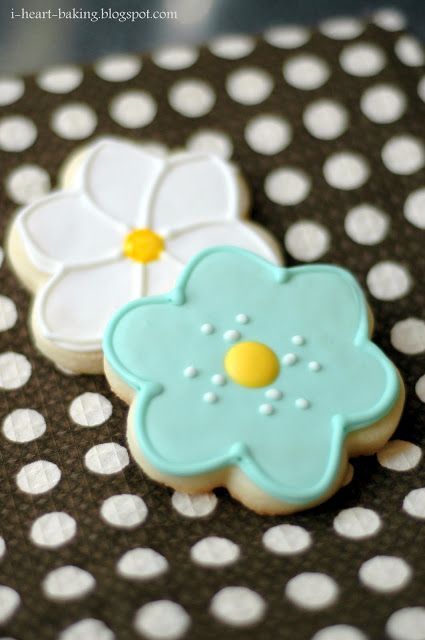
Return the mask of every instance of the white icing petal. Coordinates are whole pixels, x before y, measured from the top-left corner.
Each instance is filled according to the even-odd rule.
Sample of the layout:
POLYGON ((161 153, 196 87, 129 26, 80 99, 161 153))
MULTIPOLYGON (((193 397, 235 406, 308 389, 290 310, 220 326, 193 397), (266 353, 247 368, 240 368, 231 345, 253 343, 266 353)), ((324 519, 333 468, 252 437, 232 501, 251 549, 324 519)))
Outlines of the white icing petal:
POLYGON ((53 277, 40 292, 36 299, 35 311, 37 324, 45 336, 66 348, 82 350, 100 350, 104 328, 114 312, 130 300, 140 295, 142 274, 142 266, 130 260, 118 259, 116 260, 64 271, 53 277))
POLYGON ((85 161, 83 171, 84 187, 88 195, 99 208, 114 219, 123 223, 128 227, 146 226, 146 204, 164 162, 159 156, 131 143, 107 139, 93 146, 85 161))
POLYGON ((102 259, 120 253, 125 233, 124 228, 110 220, 93 206, 84 194, 77 192, 56 192, 25 208, 18 217, 18 228, 26 250, 35 266, 41 271, 50 272, 60 265, 74 265, 102 259))
POLYGON ((165 252, 163 252, 158 260, 152 261, 146 264, 145 268, 146 278, 145 276, 143 295, 150 296, 163 294, 169 292, 175 287, 177 278, 181 270, 183 265, 165 252))

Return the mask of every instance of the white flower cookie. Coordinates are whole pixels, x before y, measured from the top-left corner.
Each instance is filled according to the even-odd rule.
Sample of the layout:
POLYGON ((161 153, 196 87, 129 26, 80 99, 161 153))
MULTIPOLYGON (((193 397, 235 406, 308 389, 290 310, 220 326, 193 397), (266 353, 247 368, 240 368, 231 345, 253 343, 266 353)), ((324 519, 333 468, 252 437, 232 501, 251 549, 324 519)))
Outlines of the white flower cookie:
POLYGON ((246 185, 237 169, 226 161, 206 153, 182 152, 161 156, 135 143, 111 138, 101 138, 70 158, 63 173, 62 185, 59 189, 22 209, 13 223, 9 237, 8 250, 12 264, 22 281, 35 295, 31 319, 31 326, 37 347, 58 365, 78 373, 102 373, 102 337, 107 321, 123 304, 140 297, 162 294, 172 288, 180 271, 191 257, 204 248, 217 245, 232 245, 248 249, 277 264, 281 261, 280 251, 272 237, 259 226, 244 220, 250 204, 246 185))

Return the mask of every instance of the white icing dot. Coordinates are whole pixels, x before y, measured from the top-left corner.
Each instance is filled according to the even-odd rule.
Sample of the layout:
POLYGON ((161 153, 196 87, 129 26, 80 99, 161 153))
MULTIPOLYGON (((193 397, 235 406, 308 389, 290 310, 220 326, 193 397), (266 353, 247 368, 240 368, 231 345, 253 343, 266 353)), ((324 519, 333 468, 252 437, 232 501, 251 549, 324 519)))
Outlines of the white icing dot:
POLYGON ((8 330, 14 326, 16 322, 18 317, 16 307, 14 302, 9 298, 0 294, 0 332, 8 330))
POLYGON ((415 387, 415 391, 418 397, 421 401, 425 403, 425 375, 424 373, 417 381, 415 387))
POLYGON ((387 7, 381 9, 377 11, 373 14, 373 22, 378 26, 388 31, 398 31, 403 29, 406 25, 406 19, 404 15, 398 10, 392 7, 387 7))
POLYGON ((411 67, 422 66, 425 62, 425 56, 422 44, 420 42, 417 38, 409 34, 405 34, 399 37, 395 45, 395 52, 400 61, 407 66, 411 67))
POLYGON ((182 606, 170 600, 157 600, 159 601, 150 602, 142 606, 136 613, 134 624, 137 632, 150 640, 177 640, 185 634, 190 625, 190 618, 182 606))
POLYGON ((61 472, 57 465, 49 461, 43 460, 37 460, 22 467, 16 477, 16 481, 19 488, 23 492, 36 495, 46 493, 55 487, 61 479, 61 472))
POLYGON ((391 440, 378 452, 377 457, 380 464, 386 468, 395 471, 406 471, 415 468, 418 464, 422 456, 422 450, 416 445, 407 441, 397 440, 391 440))
POLYGON ((197 376, 198 375, 198 371, 195 367, 190 365, 185 368, 183 372, 184 377, 189 378, 193 378, 197 376))
POLYGON ((236 321, 241 324, 246 324, 249 322, 250 318, 246 314, 242 313, 241 314, 237 314, 235 318, 236 321))
POLYGON ((0 120, 0 149, 4 151, 13 152, 20 152, 32 146, 37 137, 37 129, 34 123, 29 118, 18 115, 6 116, 0 120))
POLYGON ((268 29, 264 34, 264 39, 273 46, 284 49, 294 49, 299 47, 306 43, 310 38, 310 34, 309 30, 302 26, 296 25, 286 25, 284 26, 278 26, 268 29))
POLYGON ((44 169, 36 165, 26 164, 18 167, 11 172, 7 178, 5 184, 6 190, 10 198, 17 204, 27 204, 39 198, 45 194, 50 190, 50 176, 44 169))
POLYGON ((273 388, 269 389, 265 392, 266 399, 267 398, 273 400, 279 400, 283 397, 283 393, 280 390, 273 388))
POLYGON ((247 144, 255 151, 267 155, 273 155, 285 149, 290 143, 292 136, 292 131, 288 122, 279 116, 266 114, 256 116, 249 121, 245 129, 245 137, 247 144))
POLYGON ((404 215, 410 223, 421 229, 425 229, 425 188, 423 187, 412 192, 407 198, 404 205, 404 215))
POLYGON ((371 589, 384 593, 389 593, 397 591, 406 586, 410 579, 412 573, 408 564, 402 559, 397 557, 381 555, 373 557, 362 564, 359 570, 359 576, 360 580, 363 584, 371 589))
POLYGON ((165 557, 151 548, 135 548, 124 553, 117 563, 117 573, 126 578, 140 580, 145 580, 154 578, 166 572, 168 568, 168 563, 165 557))
POLYGON ((268 416, 268 415, 272 415, 274 412, 274 407, 270 404, 266 403, 260 405, 259 410, 260 414, 268 416))
POLYGON ((425 163, 425 147, 422 142, 413 136, 405 134, 392 137, 384 146, 382 150, 382 159, 384 164, 389 171, 398 175, 409 175, 414 173, 421 169, 425 163))
POLYGON ((193 118, 205 115, 211 110, 214 105, 216 98, 214 91, 210 85, 203 81, 198 79, 189 79, 176 82, 171 88, 168 95, 168 99, 171 106, 174 110, 187 117, 193 118))
POLYGON ((59 136, 68 140, 78 140, 87 138, 93 133, 97 125, 97 116, 93 109, 84 103, 70 103, 57 108, 53 113, 51 120, 51 126, 54 132, 59 136))
POLYGON ((415 607, 407 607, 399 610, 391 614, 386 624, 386 631, 389 637, 393 640, 423 640, 425 637, 425 607, 417 606, 415 607))
POLYGON ((425 323, 422 319, 414 318, 413 317, 397 322, 391 330, 391 343, 400 352, 410 355, 421 353, 425 350, 425 323))
POLYGON ((425 76, 424 76, 419 80, 417 89, 420 99, 425 102, 425 76))
POLYGON ((139 496, 131 494, 118 494, 107 498, 102 504, 100 511, 102 518, 109 524, 115 527, 123 529, 132 529, 139 526, 146 520, 148 513, 147 507, 143 499, 139 496))
POLYGON ((20 99, 24 93, 25 89, 24 83, 22 79, 14 76, 6 75, 0 75, 0 106, 5 106, 13 103, 20 99))
POLYGON ((348 236, 356 243, 366 245, 373 245, 382 241, 385 237, 387 233, 389 225, 389 220, 387 214, 372 205, 366 204, 361 204, 352 208, 347 214, 345 221, 345 230, 348 236))
POLYGON ((202 398, 205 403, 212 404, 216 403, 218 400, 218 395, 213 392, 206 392, 205 394, 204 392, 203 398, 202 398))
POLYGON ((252 37, 242 34, 236 34, 232 35, 230 34, 215 38, 214 40, 210 41, 209 46, 210 51, 215 55, 221 58, 232 60, 240 59, 250 54, 255 49, 255 41, 252 37))
POLYGON ((285 590, 285 594, 292 603, 300 607, 310 610, 318 610, 323 609, 333 604, 337 600, 339 589, 335 581, 329 576, 322 573, 304 572, 291 579, 287 584, 285 590))
POLYGON ((72 65, 64 65, 62 66, 57 66, 46 69, 37 76, 36 81, 39 87, 44 90, 56 94, 65 94, 71 92, 81 84, 83 77, 83 72, 79 67, 72 65))
POLYGON ((322 629, 315 634, 311 640, 367 640, 366 636, 358 629, 350 625, 342 624, 337 624, 322 629))
POLYGON ((167 70, 177 70, 189 68, 191 66, 196 62, 199 56, 199 52, 196 48, 185 45, 176 45, 174 46, 170 46, 159 49, 152 54, 152 59, 157 66, 167 70))
POLYGON ((329 185, 335 188, 346 190, 351 190, 359 188, 368 180, 370 173, 369 165, 366 159, 360 154, 348 151, 337 152, 328 157, 323 166, 323 170, 324 176, 329 185))
POLYGON ((403 501, 403 510, 407 513, 413 517, 420 519, 425 519, 425 487, 412 490, 406 495, 403 501))
POLYGON ((157 111, 157 106, 155 101, 150 94, 144 91, 133 89, 121 93, 114 97, 110 104, 109 112, 113 120, 125 128, 141 128, 151 123, 155 116, 157 111))
POLYGON ((359 21, 354 18, 344 16, 336 17, 327 19, 321 22, 319 26, 321 32, 328 37, 337 40, 346 40, 353 39, 360 35, 364 30, 364 25, 359 21))
POLYGON ((9 390, 18 388, 24 385, 30 378, 32 369, 30 363, 24 355, 13 352, 8 352, 0 354, 0 388, 9 390))
POLYGON ((352 539, 363 539, 375 535, 379 530, 381 526, 381 520, 377 513, 370 509, 359 507, 353 507, 341 511, 334 519, 333 525, 336 532, 341 536, 352 539))
POLYGON ((43 515, 36 519, 31 526, 30 537, 33 543, 42 548, 58 548, 70 541, 75 536, 77 528, 76 521, 71 516, 64 512, 51 512, 43 515))
POLYGON ((321 370, 321 364, 316 361, 312 361, 308 363, 308 368, 312 371, 316 372, 320 370, 321 370))
POLYGON ((201 332, 206 335, 211 335, 215 330, 214 326, 212 324, 208 323, 204 323, 201 327, 201 332))
POLYGON ((297 398, 295 402, 296 407, 304 410, 309 408, 310 406, 310 404, 308 400, 304 398, 297 398))
POLYGON ((288 167, 281 167, 273 170, 267 175, 264 186, 266 194, 271 201, 281 205, 296 205, 303 201, 307 196, 311 189, 311 181, 308 175, 300 169, 288 167))
POLYGON ((0 585, 0 624, 4 624, 9 621, 11 617, 15 614, 21 602, 19 594, 13 589, 5 585, 0 585))
POLYGON ((239 331, 232 329, 231 330, 227 330, 223 335, 224 340, 229 341, 236 341, 240 339, 241 335, 239 331))
POLYGON ((110 418, 112 414, 112 405, 109 400, 99 393, 86 392, 75 398, 70 404, 69 413, 73 421, 82 426, 91 427, 100 425, 110 418))
POLYGON ((233 145, 228 135, 220 131, 217 131, 205 129, 197 132, 195 134, 191 135, 187 143, 187 147, 191 150, 197 152, 214 154, 224 159, 228 159, 232 156, 233 150, 233 145))
POLYGON ((405 94, 396 86, 385 84, 380 84, 369 88, 362 94, 360 105, 363 113, 367 117, 373 122, 381 124, 391 123, 397 120, 402 116, 406 109, 407 101, 405 94))
POLYGON ((324 255, 328 250, 330 243, 330 234, 323 226, 318 223, 310 221, 301 221, 295 223, 290 226, 285 235, 285 245, 287 250, 295 259, 308 262, 316 260, 324 255))
POLYGON ((226 80, 226 89, 231 98, 237 102, 246 105, 253 105, 261 103, 269 96, 273 89, 274 83, 272 76, 263 69, 256 67, 245 67, 237 70, 229 74, 226 80))
POLYGON ((292 353, 286 353, 282 358, 282 362, 287 365, 291 366, 295 364, 298 360, 298 358, 296 354, 292 353))
POLYGON ((409 273, 406 268, 396 263, 389 261, 384 261, 377 264, 371 268, 367 275, 367 284, 370 291, 375 298, 382 300, 395 300, 407 294, 411 287, 411 278, 409 273))
POLYGON ((86 618, 71 625, 62 631, 58 636, 58 640, 115 640, 115 636, 111 629, 105 625, 102 621, 92 618, 86 618))
POLYGON ((326 99, 319 99, 310 104, 305 110, 303 114, 303 121, 305 126, 311 135, 319 139, 328 140, 335 139, 344 133, 347 128, 349 119, 348 111, 340 104, 334 100, 326 99))
POLYGON ((48 573, 42 583, 42 588, 46 597, 56 600, 75 600, 83 597, 94 589, 96 582, 92 575, 86 571, 78 567, 71 565, 67 565, 62 567, 55 569, 48 573))
POLYGON ((140 71, 142 66, 142 62, 140 58, 134 55, 128 54, 112 54, 101 59, 95 64, 94 69, 96 74, 103 79, 112 82, 121 82, 129 80, 136 76, 140 71))
POLYGON ((240 552, 238 545, 227 539, 222 537, 210 536, 200 540, 191 547, 190 554, 192 561, 204 567, 220 567, 227 566, 233 563, 239 558, 240 552))
POLYGON ((305 90, 313 90, 318 88, 325 84, 330 75, 330 69, 327 63, 318 56, 310 54, 298 54, 283 64, 283 74, 287 83, 298 89, 305 90))
POLYGON ((309 532, 302 527, 296 525, 286 524, 280 524, 270 528, 263 534, 262 542, 266 549, 278 555, 291 555, 300 553, 309 548, 312 542, 309 532))
POLYGON ((172 496, 172 507, 182 515, 191 518, 195 518, 204 517, 212 513, 216 507, 217 503, 217 496, 213 493, 209 493, 193 495, 175 491, 172 496))
POLYGON ((129 463, 129 456, 127 450, 122 446, 113 442, 109 442, 96 445, 90 448, 85 455, 84 461, 86 466, 91 472, 104 475, 109 475, 117 473, 123 470, 129 463))
POLYGON ((211 381, 214 385, 223 386, 225 383, 226 385, 226 379, 224 375, 222 374, 214 374, 211 379, 211 381))
POLYGON ((262 597, 257 593, 246 587, 230 586, 222 589, 213 596, 211 604, 210 610, 214 617, 226 624, 237 627, 247 627, 256 624, 265 616, 266 605, 262 597))
POLYGON ((305 344, 305 339, 303 336, 299 335, 296 335, 291 338, 291 341, 294 345, 301 346, 305 344))
POLYGON ((352 75, 362 77, 370 77, 379 73, 384 67, 386 63, 386 58, 385 54, 381 48, 374 44, 365 42, 358 43, 346 46, 342 51, 339 58, 341 66, 346 72, 352 75))

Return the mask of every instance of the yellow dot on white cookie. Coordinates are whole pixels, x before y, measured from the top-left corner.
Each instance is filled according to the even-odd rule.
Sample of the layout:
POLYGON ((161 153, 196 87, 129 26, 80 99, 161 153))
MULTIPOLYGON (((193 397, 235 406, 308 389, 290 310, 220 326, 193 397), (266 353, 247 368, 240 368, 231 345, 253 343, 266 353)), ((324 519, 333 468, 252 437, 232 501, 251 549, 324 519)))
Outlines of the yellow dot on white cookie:
POLYGON ((143 229, 135 229, 128 233, 124 240, 123 253, 129 258, 137 262, 146 263, 157 260, 159 259, 160 255, 164 248, 164 242, 163 238, 150 229, 145 228, 143 229))
POLYGON ((275 380, 279 373, 279 362, 277 357, 273 351, 266 345, 262 343, 253 341, 245 341, 232 346, 227 352, 225 356, 224 363, 225 370, 231 380, 240 385, 253 388, 266 386, 270 384, 275 380))

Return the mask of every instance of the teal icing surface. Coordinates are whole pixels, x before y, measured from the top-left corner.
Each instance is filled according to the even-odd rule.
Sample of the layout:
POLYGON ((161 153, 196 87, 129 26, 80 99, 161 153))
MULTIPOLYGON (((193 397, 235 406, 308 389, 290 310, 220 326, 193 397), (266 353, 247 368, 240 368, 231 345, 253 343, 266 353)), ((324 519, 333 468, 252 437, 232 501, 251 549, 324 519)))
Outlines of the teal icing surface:
POLYGON ((313 265, 290 268, 277 267, 246 251, 231 247, 218 247, 198 254, 183 271, 174 290, 163 296, 139 299, 126 305, 115 314, 105 333, 104 348, 107 361, 122 380, 137 391, 135 416, 137 440, 144 455, 162 473, 180 476, 197 475, 230 465, 238 465, 255 484, 270 495, 289 503, 304 504, 321 497, 333 483, 339 470, 344 440, 350 432, 369 426, 387 414, 398 398, 400 385, 395 368, 380 349, 369 340, 367 307, 362 291, 353 276, 343 269, 327 265, 313 265), (263 342, 273 350, 281 362, 279 375, 268 387, 248 388, 235 383, 226 374, 223 361, 227 350, 239 340, 263 342), (226 331, 240 332, 236 342, 223 338, 226 331), (282 357, 289 353, 296 355, 294 364, 284 364, 282 357), (225 376, 225 384, 215 384, 211 377, 217 374, 225 376), (209 334, 200 330, 204 324, 211 324, 214 330, 209 334), (309 367, 310 362, 319 362, 320 370, 309 367), (302 345, 292 340, 294 336, 302 336, 302 345), (279 390, 281 394, 265 393, 271 389, 279 390), (243 313, 245 324, 237 319, 243 313))

